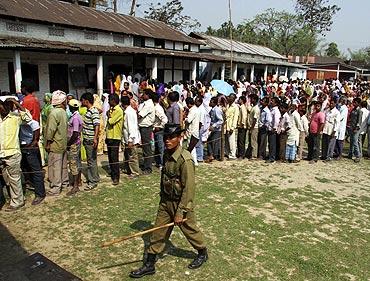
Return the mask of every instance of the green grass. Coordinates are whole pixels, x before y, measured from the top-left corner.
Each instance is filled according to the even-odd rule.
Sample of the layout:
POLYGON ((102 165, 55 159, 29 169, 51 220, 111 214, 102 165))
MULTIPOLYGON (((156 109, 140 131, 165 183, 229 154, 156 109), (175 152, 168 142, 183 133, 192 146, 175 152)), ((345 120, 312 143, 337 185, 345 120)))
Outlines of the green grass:
MULTIPOLYGON (((210 258, 204 267, 196 271, 187 270, 187 265, 191 260, 193 251, 179 230, 175 229, 166 252, 157 263, 157 274, 145 280, 341 280, 370 280, 370 247, 370 188, 360 194, 362 183, 352 183, 351 194, 338 194, 334 183, 342 182, 340 173, 329 176, 319 169, 309 182, 288 176, 307 167, 296 166, 285 173, 270 173, 270 167, 259 163, 236 162, 228 165, 200 166, 197 170, 196 212, 208 246, 210 258), (317 183, 329 187, 326 191, 315 187, 317 183)), ((2 223, 9 225, 10 231, 24 248, 29 252, 39 251, 84 280, 129 280, 127 274, 142 263, 131 263, 142 259, 142 254, 147 237, 131 240, 109 248, 99 248, 102 242, 147 228, 154 221, 159 197, 159 173, 155 171, 153 175, 129 182, 123 179, 122 184, 116 187, 104 184, 90 193, 82 191, 77 197, 49 200, 40 207, 27 209, 11 215, 0 213, 2 223), (35 216, 39 224, 35 226, 35 216)), ((369 180, 370 171, 368 163, 364 162, 361 168, 365 182, 369 180)))

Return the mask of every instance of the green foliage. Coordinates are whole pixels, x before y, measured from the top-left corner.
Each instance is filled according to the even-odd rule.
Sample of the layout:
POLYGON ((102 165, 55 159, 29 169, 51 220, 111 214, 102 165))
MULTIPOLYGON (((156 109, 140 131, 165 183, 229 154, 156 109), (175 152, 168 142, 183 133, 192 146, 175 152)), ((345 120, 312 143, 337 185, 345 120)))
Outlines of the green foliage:
POLYGON ((347 50, 349 51, 351 60, 363 62, 366 64, 370 64, 370 45, 369 47, 363 48, 356 51, 353 51, 349 49, 347 50))
POLYGON ((326 32, 330 31, 333 23, 333 18, 340 9, 337 5, 330 5, 328 0, 296 0, 296 11, 298 15, 302 18, 304 22, 309 28, 312 32, 321 35, 325 35, 325 31, 326 32))
POLYGON ((146 15, 145 18, 161 21, 176 29, 184 31, 187 30, 193 30, 198 28, 201 26, 199 22, 195 19, 194 19, 187 15, 184 15, 183 12, 184 9, 180 0, 170 0, 163 4, 159 3, 153 4, 155 3, 150 3, 148 10, 144 11, 146 15))
MULTIPOLYGON (((240 41, 249 43, 262 45, 270 48, 282 54, 287 55, 293 54, 296 55, 306 55, 315 52, 319 42, 317 36, 310 31, 309 27, 304 25, 302 18, 293 14, 283 11, 278 11, 274 9, 269 9, 264 12, 255 16, 253 19, 244 21, 236 27, 232 26, 233 38, 240 41)), ((206 32, 207 34, 226 38, 230 38, 230 23, 224 22, 219 29, 208 28, 206 32)))
POLYGON ((331 42, 328 46, 325 52, 326 55, 330 57, 338 57, 340 56, 340 52, 336 43, 335 42, 331 42))

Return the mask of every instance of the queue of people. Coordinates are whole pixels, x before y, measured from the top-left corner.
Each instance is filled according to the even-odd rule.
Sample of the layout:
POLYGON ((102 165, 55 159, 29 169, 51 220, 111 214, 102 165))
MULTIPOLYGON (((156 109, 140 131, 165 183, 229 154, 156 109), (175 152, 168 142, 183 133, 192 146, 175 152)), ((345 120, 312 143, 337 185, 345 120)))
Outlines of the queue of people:
POLYGON ((108 155, 109 173, 113 186, 120 183, 122 169, 127 175, 124 180, 133 180, 140 176, 151 174, 154 167, 162 169, 164 148, 163 131, 166 124, 176 124, 185 129, 183 143, 191 154, 196 166, 202 162, 209 163, 226 158, 230 160, 245 159, 252 161, 262 160, 271 164, 277 162, 296 163, 306 159, 313 164, 320 160, 327 162, 343 157, 344 144, 347 139, 350 144, 347 157, 359 163, 365 155, 370 156, 370 127, 369 108, 370 84, 362 81, 353 82, 333 80, 317 84, 307 81, 271 81, 255 83, 228 81, 234 87, 234 93, 225 95, 216 91, 210 84, 193 81, 189 83, 178 82, 163 84, 145 80, 134 85, 126 82, 120 91, 100 96, 86 92, 78 98, 60 91, 45 94, 43 108, 35 94, 36 86, 30 79, 22 82, 22 102, 15 96, 7 94, 0 100, 0 161, 1 165, 0 190, 0 207, 6 203, 2 187, 8 187, 10 200, 7 211, 16 211, 25 205, 23 187, 25 182, 33 187, 35 194, 32 205, 43 203, 45 196, 59 196, 64 189, 70 197, 82 190, 82 162, 86 160, 85 191, 94 190, 99 183, 98 155, 104 153, 108 155), (49 188, 45 188, 43 166, 47 166, 49 188), (362 150, 367 134, 367 151, 362 150), (119 158, 123 150, 123 160, 119 158), (307 148, 308 154, 303 158, 307 148))

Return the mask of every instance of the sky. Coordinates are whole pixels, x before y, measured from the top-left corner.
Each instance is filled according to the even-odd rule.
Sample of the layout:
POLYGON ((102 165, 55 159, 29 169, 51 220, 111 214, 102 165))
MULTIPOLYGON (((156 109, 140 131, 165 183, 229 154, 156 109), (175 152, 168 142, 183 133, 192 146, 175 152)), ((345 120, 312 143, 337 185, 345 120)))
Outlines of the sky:
MULTIPOLYGON (((348 54, 347 49, 356 50, 365 47, 370 46, 370 0, 330 0, 331 3, 337 5, 342 8, 335 16, 331 31, 329 31, 323 41, 327 43, 336 42, 341 52, 348 54)), ((224 22, 228 20, 228 0, 182 0, 184 8, 184 13, 191 16, 199 21, 202 25, 199 31, 205 31, 208 25, 217 28, 224 22)), ((278 10, 286 10, 294 13, 295 0, 232 0, 232 20, 235 26, 246 19, 249 19, 269 8, 274 8, 278 10)), ((151 1, 145 0, 137 0, 138 4, 142 4, 142 8, 146 7, 150 2, 165 2, 165 0, 155 0, 151 1)), ((120 9, 124 12, 129 4, 130 0, 122 0, 120 9)), ((137 16, 143 16, 143 12, 138 12, 137 16)))

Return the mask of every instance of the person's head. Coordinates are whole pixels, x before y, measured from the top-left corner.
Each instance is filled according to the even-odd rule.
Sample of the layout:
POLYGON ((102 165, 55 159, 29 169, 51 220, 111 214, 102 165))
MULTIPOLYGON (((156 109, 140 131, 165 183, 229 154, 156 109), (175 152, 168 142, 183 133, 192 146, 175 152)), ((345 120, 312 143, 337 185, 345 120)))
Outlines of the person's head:
POLYGON ((203 98, 201 96, 197 96, 195 99, 195 104, 198 108, 199 107, 203 104, 203 98))
POLYGON ((336 107, 336 100, 335 99, 331 99, 329 104, 329 108, 332 109, 336 107))
POLYGON ((217 106, 218 104, 218 98, 216 97, 212 97, 210 101, 209 106, 213 108, 217 106))
POLYGON ((360 104, 361 108, 367 108, 368 105, 366 100, 363 100, 363 102, 362 100, 360 104))
POLYGON ((3 118, 7 116, 10 112, 14 110, 14 104, 12 99, 6 99, 4 102, 0 101, 0 113, 3 118))
POLYGON ((108 102, 111 108, 112 106, 112 108, 118 105, 119 103, 119 96, 116 94, 110 94, 108 97, 108 102))
POLYGON ((68 94, 67 97, 67 102, 68 102, 73 99, 75 99, 74 95, 72 94, 68 94))
POLYGON ((284 113, 288 112, 289 108, 289 105, 286 103, 283 103, 281 104, 279 109, 280 109, 281 114, 286 114, 284 113))
POLYGON ((168 99, 170 103, 174 103, 179 101, 179 93, 177 91, 173 91, 169 93, 167 99, 168 97, 168 99))
POLYGON ((71 99, 70 101, 69 99, 68 105, 70 112, 73 113, 76 111, 78 111, 80 106, 80 102, 79 101, 75 99, 71 99))
POLYGON ((280 102, 278 97, 273 97, 271 100, 271 106, 274 107, 275 107, 280 105, 280 102))
POLYGON ((158 102, 159 104, 160 96, 161 95, 156 94, 152 96, 152 99, 153 103, 157 104, 158 102))
POLYGON ((165 145, 167 150, 172 151, 174 151, 180 146, 184 130, 180 128, 182 127, 181 126, 177 124, 167 123, 164 128, 164 132, 163 134, 165 145))
POLYGON ((94 97, 92 93, 87 92, 83 94, 80 99, 81 103, 81 106, 89 108, 94 104, 94 97))
POLYGON ((353 99, 353 105, 356 109, 361 103, 361 98, 357 97, 353 99))
POLYGON ((185 101, 186 104, 189 109, 193 107, 195 104, 195 102, 193 98, 189 97, 187 97, 185 101))
POLYGON ((61 107, 65 109, 66 109, 67 103, 67 95, 63 91, 57 90, 52 93, 52 97, 51 104, 55 107, 61 107))
POLYGON ((153 97, 155 93, 150 89, 144 89, 141 97, 143 101, 146 101, 152 98, 153 97))
POLYGON ((316 112, 320 112, 321 111, 322 103, 318 101, 314 102, 314 111, 316 112))
POLYGON ((268 106, 270 101, 269 98, 270 97, 264 97, 261 101, 261 103, 263 107, 267 107, 268 106))
POLYGON ((342 105, 347 105, 347 98, 343 96, 339 99, 339 104, 342 105))
POLYGON ((246 96, 240 96, 238 100, 239 104, 242 105, 246 103, 246 100, 247 102, 246 96))
POLYGON ((306 109, 303 107, 299 108, 299 111, 298 111, 301 117, 302 116, 306 114, 306 109))
POLYGON ((126 91, 129 90, 129 86, 130 86, 129 82, 124 82, 124 88, 126 91))
POLYGON ((256 105, 257 104, 259 99, 257 94, 251 94, 250 96, 250 100, 251 104, 256 105))
POLYGON ((227 101, 229 105, 230 105, 234 103, 236 99, 236 95, 235 94, 231 94, 227 97, 227 101))
POLYGON ((134 78, 134 83, 139 83, 139 79, 138 78, 134 78))
POLYGON ((127 96, 122 96, 121 99, 122 106, 126 109, 130 104, 130 98, 127 96))
POLYGON ((52 93, 46 93, 44 94, 44 98, 43 100, 45 104, 51 104, 52 97, 52 93))
POLYGON ((36 90, 36 85, 33 80, 29 79, 24 79, 26 80, 22 80, 21 85, 21 90, 22 94, 26 96, 35 92, 36 90))

